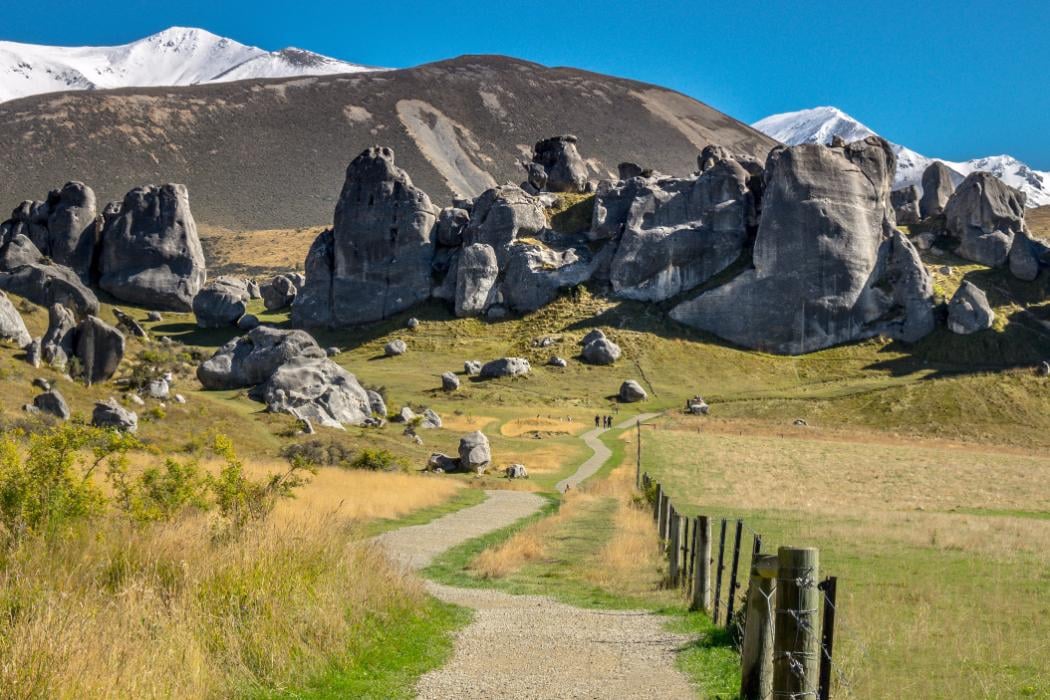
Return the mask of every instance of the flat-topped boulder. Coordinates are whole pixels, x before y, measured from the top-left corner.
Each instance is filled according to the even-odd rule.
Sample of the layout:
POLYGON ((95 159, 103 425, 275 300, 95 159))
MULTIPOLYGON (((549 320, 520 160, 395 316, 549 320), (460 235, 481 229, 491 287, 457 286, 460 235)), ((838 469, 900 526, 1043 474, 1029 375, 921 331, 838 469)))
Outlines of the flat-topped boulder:
POLYGON ((311 335, 301 330, 285 330, 261 326, 224 345, 198 367, 197 377, 206 389, 229 389, 251 387, 265 382, 281 365, 298 356, 321 358, 327 356, 311 335))
POLYGON ((531 371, 530 364, 527 359, 518 357, 504 357, 485 363, 481 368, 480 373, 480 377, 487 379, 495 378, 525 376, 531 371))

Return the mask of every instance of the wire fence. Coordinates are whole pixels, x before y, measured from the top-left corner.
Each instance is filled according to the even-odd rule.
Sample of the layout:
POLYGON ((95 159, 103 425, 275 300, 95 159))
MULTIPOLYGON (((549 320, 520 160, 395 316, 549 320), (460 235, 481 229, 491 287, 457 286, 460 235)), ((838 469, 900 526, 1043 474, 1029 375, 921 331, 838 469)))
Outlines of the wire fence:
POLYGON ((690 609, 708 614, 715 626, 724 629, 741 659, 741 699, 827 700, 853 697, 850 680, 835 659, 836 627, 842 628, 837 612, 838 579, 833 576, 820 579, 819 551, 814 547, 770 547, 771 542, 741 518, 682 514, 665 484, 659 483, 643 470, 641 423, 637 425, 636 484, 649 502, 659 535, 660 547, 667 560, 666 587, 681 589, 690 609))

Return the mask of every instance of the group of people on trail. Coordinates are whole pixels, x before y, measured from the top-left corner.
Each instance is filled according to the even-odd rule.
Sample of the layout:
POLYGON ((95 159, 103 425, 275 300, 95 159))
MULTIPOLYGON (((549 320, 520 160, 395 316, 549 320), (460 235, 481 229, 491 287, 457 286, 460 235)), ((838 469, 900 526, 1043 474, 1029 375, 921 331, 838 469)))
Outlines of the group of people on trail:
POLYGON ((601 416, 603 415, 596 415, 594 418, 596 428, 600 427, 608 429, 613 427, 613 417, 610 415, 601 416))

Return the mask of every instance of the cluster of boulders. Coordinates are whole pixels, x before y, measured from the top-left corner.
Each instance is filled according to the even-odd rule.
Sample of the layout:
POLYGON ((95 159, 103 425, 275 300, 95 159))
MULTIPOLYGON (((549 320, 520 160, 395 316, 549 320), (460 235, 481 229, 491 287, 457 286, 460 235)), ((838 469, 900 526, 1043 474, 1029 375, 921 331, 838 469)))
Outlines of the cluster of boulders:
MULTIPOLYGON (((126 339, 122 332, 96 316, 88 314, 78 321, 76 314, 67 307, 58 303, 52 303, 48 309, 49 324, 42 338, 33 339, 26 345, 27 359, 35 368, 42 363, 61 371, 66 371, 89 384, 108 380, 114 375, 124 356, 126 339)), ((0 317, 4 306, 0 303, 0 317)))
POLYGON ((451 457, 442 453, 433 453, 428 460, 427 467, 429 471, 438 473, 462 471, 482 474, 490 466, 492 459, 491 447, 488 438, 480 431, 475 431, 462 437, 459 444, 457 457, 451 457))
POLYGON ((340 428, 346 425, 378 425, 386 416, 386 408, 380 395, 367 392, 358 382, 355 376, 333 361, 309 334, 300 330, 283 330, 260 326, 224 345, 198 367, 197 377, 206 389, 224 389, 249 388, 249 397, 265 403, 269 411, 289 414, 310 425, 340 428))

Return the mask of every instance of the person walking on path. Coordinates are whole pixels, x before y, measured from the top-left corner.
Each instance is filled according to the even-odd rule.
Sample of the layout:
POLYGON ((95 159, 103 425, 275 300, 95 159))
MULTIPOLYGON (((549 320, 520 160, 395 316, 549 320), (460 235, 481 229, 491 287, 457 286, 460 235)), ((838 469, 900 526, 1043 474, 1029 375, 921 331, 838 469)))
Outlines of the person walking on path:
POLYGON ((595 423, 595 427, 598 428, 599 426, 599 416, 597 415, 595 415, 595 420, 594 418, 595 423))

